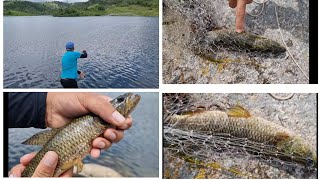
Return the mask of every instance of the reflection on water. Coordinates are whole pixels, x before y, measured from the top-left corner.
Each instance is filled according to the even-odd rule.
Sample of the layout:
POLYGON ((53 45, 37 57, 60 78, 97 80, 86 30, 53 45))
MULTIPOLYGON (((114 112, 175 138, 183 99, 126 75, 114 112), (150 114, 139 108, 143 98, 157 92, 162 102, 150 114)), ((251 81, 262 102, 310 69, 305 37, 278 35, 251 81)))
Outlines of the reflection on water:
MULTIPOLYGON (((158 177, 159 167, 159 118, 158 93, 137 93, 141 95, 141 101, 137 108, 134 111, 132 115, 134 121, 132 127, 125 132, 125 136, 123 140, 116 144, 113 144, 111 148, 105 151, 102 151, 102 155, 98 159, 94 159, 88 156, 84 159, 84 163, 94 163, 113 168, 122 175, 128 177, 136 176, 141 177, 158 177)), ((40 148, 36 146, 22 145, 21 143, 34 134, 44 130, 31 128, 25 129, 18 129, 9 129, 9 169, 20 162, 19 161, 20 157, 27 153, 34 151, 38 151, 40 148)), ((124 93, 105 93, 113 98, 124 93)))
POLYGON ((78 60, 78 68, 86 73, 86 78, 83 80, 79 80, 78 83, 81 88, 154 88, 158 87, 159 79, 159 52, 159 32, 158 22, 159 18, 151 17, 119 17, 115 16, 95 17, 61 17, 40 16, 36 17, 4 17, 4 87, 11 88, 61 88, 59 78, 61 71, 61 58, 65 51, 65 43, 72 40, 75 44, 75 51, 87 50, 88 54, 88 58, 78 60))

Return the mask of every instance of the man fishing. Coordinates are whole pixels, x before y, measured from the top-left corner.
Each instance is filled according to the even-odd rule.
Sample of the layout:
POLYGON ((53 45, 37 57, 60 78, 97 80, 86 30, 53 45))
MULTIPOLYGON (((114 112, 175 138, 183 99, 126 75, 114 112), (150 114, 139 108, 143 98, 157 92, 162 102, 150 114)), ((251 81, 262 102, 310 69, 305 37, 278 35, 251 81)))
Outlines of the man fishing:
POLYGON ((80 76, 80 78, 83 79, 85 75, 85 74, 77 69, 77 62, 78 58, 87 58, 87 54, 85 50, 84 49, 82 53, 78 52, 75 52, 74 49, 74 43, 72 42, 67 42, 66 46, 66 50, 67 52, 63 55, 62 60, 62 66, 61 81, 60 79, 61 85, 65 88, 78 88, 77 82, 76 80, 78 76, 79 74, 80 76))
POLYGON ((229 6, 232 8, 237 8, 236 11, 236 32, 241 33, 245 31, 244 26, 245 17, 246 9, 246 5, 251 3, 254 1, 252 0, 229 0, 229 6))

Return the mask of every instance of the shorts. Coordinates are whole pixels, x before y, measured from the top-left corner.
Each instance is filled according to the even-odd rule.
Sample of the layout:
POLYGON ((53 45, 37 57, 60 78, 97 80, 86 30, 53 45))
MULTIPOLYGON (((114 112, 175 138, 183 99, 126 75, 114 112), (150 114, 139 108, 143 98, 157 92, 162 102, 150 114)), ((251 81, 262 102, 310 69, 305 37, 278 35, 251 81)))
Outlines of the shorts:
POLYGON ((62 79, 60 80, 61 84, 64 88, 78 88, 77 81, 75 79, 71 79, 65 78, 67 79, 62 79))

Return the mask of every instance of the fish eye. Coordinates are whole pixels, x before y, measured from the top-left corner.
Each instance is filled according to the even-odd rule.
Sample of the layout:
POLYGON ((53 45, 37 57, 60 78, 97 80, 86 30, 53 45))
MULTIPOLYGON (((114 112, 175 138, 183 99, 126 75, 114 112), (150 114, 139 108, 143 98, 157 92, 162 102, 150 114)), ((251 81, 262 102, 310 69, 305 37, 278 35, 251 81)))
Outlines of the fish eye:
POLYGON ((126 99, 124 97, 120 97, 118 98, 117 99, 118 102, 122 102, 126 99))

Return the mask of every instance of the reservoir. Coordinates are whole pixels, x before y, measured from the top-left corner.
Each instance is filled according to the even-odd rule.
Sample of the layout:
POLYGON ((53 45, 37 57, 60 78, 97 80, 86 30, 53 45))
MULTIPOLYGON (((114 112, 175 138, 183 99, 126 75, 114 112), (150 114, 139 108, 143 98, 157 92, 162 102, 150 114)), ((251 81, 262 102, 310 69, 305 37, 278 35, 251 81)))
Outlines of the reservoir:
POLYGON ((159 82, 159 17, 153 17, 106 16, 98 17, 63 17, 41 16, 22 16, 16 17, 4 17, 4 88, 62 88, 60 83, 61 65, 61 59, 65 51, 65 45, 69 40, 75 43, 75 51, 87 50, 88 58, 78 59, 78 70, 83 71, 87 76, 83 79, 78 81, 79 88, 158 88, 159 82))

